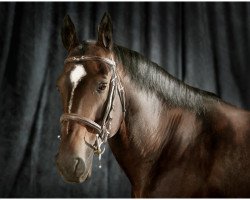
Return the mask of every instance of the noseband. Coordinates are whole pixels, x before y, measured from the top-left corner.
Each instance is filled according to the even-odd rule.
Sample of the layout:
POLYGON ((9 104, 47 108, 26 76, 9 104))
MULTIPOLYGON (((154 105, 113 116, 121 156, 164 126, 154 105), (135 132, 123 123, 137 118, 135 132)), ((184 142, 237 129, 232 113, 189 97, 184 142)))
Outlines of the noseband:
POLYGON ((70 57, 65 60, 65 63, 68 63, 84 61, 99 61, 104 63, 107 64, 110 68, 112 72, 112 76, 109 85, 109 91, 106 103, 106 106, 105 111, 100 124, 97 123, 92 120, 74 113, 65 113, 60 117, 60 121, 61 123, 69 121, 73 121, 83 126, 88 126, 94 129, 95 129, 96 138, 95 145, 89 144, 85 139, 85 143, 94 150, 94 153, 99 156, 99 160, 101 159, 101 155, 102 155, 105 149, 101 150, 101 145, 106 142, 110 135, 112 117, 110 115, 111 111, 114 110, 114 101, 117 90, 120 99, 123 111, 124 116, 125 114, 125 95, 124 91, 123 86, 122 86, 116 71, 116 64, 113 60, 96 56, 82 56, 80 57, 70 57))

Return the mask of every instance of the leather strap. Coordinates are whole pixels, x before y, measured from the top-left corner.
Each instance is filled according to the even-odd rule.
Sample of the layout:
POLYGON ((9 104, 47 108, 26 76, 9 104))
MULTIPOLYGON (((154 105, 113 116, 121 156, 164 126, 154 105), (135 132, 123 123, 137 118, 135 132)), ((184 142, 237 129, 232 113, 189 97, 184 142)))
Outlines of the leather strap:
POLYGON ((76 114, 70 113, 64 113, 60 118, 60 122, 62 123, 66 121, 74 121, 84 126, 86 125, 90 127, 95 129, 98 133, 99 135, 102 131, 101 126, 95 122, 91 120, 87 119, 89 118, 82 117, 76 114))

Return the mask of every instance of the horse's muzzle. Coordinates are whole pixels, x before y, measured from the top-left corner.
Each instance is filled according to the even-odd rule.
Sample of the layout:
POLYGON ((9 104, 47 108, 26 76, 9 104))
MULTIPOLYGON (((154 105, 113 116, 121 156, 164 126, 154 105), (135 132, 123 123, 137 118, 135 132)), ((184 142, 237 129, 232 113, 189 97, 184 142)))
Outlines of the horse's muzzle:
POLYGON ((63 178, 66 182, 77 183, 81 183, 85 181, 87 179, 88 175, 88 170, 86 170, 86 166, 85 163, 82 158, 78 157, 72 158, 66 157, 68 158, 62 158, 58 153, 56 156, 56 162, 57 168, 63 178))

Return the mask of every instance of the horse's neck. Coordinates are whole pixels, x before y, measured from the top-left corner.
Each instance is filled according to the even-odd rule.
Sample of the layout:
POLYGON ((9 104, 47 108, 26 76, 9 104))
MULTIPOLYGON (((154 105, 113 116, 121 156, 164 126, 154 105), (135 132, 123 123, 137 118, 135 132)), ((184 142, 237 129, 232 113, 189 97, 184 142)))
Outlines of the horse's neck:
MULTIPOLYGON (((195 114, 189 111, 183 109, 171 108, 167 106, 169 105, 154 93, 139 87, 129 77, 125 77, 123 82, 126 93, 127 110, 125 119, 118 134, 111 140, 110 144, 115 156, 129 178, 134 187, 141 187, 142 184, 147 184, 145 181, 152 167, 159 158, 164 150, 168 146, 178 138, 180 143, 184 143, 188 144, 190 137, 189 133, 193 131, 191 129, 182 134, 178 132, 180 128, 190 123, 194 124, 195 114)), ((185 147, 184 145, 179 149, 175 149, 176 153, 181 153, 185 147)))
POLYGON ((142 157, 149 158, 148 156, 153 154, 161 143, 162 131, 164 124, 162 124, 162 120, 165 115, 165 107, 156 95, 139 88, 132 82, 125 87, 127 93, 126 98, 128 99, 129 103, 127 110, 127 115, 125 123, 128 128, 128 134, 131 139, 130 141, 133 146, 138 154, 142 157))

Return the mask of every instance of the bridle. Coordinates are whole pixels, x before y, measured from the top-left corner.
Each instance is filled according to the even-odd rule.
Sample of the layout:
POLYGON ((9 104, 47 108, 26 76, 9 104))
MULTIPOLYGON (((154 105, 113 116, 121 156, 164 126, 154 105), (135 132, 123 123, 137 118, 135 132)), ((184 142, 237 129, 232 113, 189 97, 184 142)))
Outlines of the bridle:
POLYGON ((60 118, 60 123, 72 121, 77 123, 83 126, 88 126, 95 129, 96 139, 94 145, 90 144, 85 140, 85 142, 89 147, 93 149, 95 154, 99 156, 99 160, 101 160, 101 155, 104 153, 105 149, 101 150, 101 145, 106 142, 110 135, 112 117, 110 115, 111 111, 114 110, 114 101, 117 90, 121 102, 123 114, 125 116, 126 109, 125 108, 125 94, 123 86, 122 86, 118 75, 116 71, 116 63, 112 60, 108 58, 104 58, 97 56, 80 56, 78 57, 68 57, 64 63, 70 63, 84 61, 99 61, 106 64, 111 68, 112 74, 109 85, 109 89, 108 96, 106 102, 106 108, 100 124, 99 124, 92 120, 88 118, 80 116, 74 113, 64 113, 60 118))

